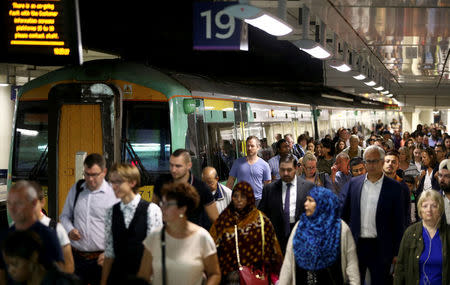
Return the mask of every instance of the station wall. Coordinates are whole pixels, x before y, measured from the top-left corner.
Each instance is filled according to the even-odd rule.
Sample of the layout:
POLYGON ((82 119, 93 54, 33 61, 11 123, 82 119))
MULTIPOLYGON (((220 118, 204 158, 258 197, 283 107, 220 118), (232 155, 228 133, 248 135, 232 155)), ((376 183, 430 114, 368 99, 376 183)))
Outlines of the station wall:
POLYGON ((9 158, 12 129, 12 123, 14 111, 14 105, 15 101, 11 100, 11 90, 10 86, 0 86, 0 148, 0 169, 8 169, 9 158))

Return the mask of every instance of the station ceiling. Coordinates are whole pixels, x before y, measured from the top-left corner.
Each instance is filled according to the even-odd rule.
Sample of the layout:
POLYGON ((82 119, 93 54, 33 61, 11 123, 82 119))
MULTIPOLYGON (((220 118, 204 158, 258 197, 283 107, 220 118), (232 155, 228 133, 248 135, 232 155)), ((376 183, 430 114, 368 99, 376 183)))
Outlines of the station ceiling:
MULTIPOLYGON (((395 98, 407 107, 419 106, 445 108, 450 107, 449 55, 450 12, 450 0, 317 0, 287 1, 287 21, 295 29, 291 35, 277 38, 250 26, 249 31, 249 52, 193 51, 192 46, 192 1, 151 1, 79 0, 83 48, 92 55, 94 51, 116 55, 125 59, 145 62, 156 67, 206 75, 219 79, 305 91, 312 90, 345 94, 357 95, 389 103, 390 99, 383 96, 348 74, 337 71, 329 66, 327 62, 313 58, 293 45, 291 41, 301 38, 301 7, 308 7, 315 22, 311 26, 324 22, 327 27, 327 39, 332 39, 335 35, 354 52, 367 60, 377 73, 384 77, 395 98)), ((248 2, 277 15, 278 0, 263 0, 248 2)))
MULTIPOLYGON (((399 101, 411 106, 450 106, 449 56, 450 18, 450 0, 312 0, 304 2, 311 10, 326 23, 330 30, 336 32, 338 36, 348 42, 357 53, 370 57, 379 71, 385 70, 388 74, 391 90, 399 101)), ((328 75, 324 83, 349 92, 374 95, 372 90, 363 84, 356 84, 352 78, 327 66, 326 71, 328 75)))

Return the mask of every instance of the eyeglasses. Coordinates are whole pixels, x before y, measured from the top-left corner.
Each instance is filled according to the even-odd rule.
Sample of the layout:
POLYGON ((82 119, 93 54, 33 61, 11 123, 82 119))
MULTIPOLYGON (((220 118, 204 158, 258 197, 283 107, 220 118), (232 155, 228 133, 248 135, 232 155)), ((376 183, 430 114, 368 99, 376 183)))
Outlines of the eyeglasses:
POLYGON ((120 185, 126 181, 122 180, 110 180, 110 183, 114 185, 120 185))
POLYGON ((381 159, 376 159, 372 160, 365 160, 364 163, 367 164, 375 164, 383 160, 381 159))
POLYGON ((85 177, 90 178, 88 177, 95 178, 102 174, 104 172, 94 173, 89 173, 85 172, 83 173, 85 177))
POLYGON ((166 208, 170 206, 177 206, 177 202, 175 201, 160 201, 159 206, 162 208, 166 208))

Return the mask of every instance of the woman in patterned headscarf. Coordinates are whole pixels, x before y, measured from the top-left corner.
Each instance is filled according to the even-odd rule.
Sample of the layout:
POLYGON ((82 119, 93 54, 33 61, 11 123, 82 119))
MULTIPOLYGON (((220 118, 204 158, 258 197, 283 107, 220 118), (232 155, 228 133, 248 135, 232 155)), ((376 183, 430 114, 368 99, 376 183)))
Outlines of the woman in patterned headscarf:
POLYGON ((294 228, 288 241, 286 253, 280 275, 280 280, 279 285, 302 284, 360 284, 360 278, 355 244, 350 229, 339 217, 339 204, 337 196, 328 189, 316 186, 310 190, 305 203, 305 211, 294 228))
POLYGON ((272 281, 276 281, 278 275, 281 267, 282 255, 280 247, 273 227, 269 219, 261 212, 264 223, 264 249, 263 249, 261 229, 260 211, 256 209, 253 190, 250 184, 246 182, 239 182, 234 188, 232 194, 232 202, 222 213, 210 229, 210 233, 216 243, 223 280, 225 284, 239 284, 238 264, 236 252, 235 233, 235 225, 237 225, 239 254, 241 265, 260 269, 264 266, 265 272, 270 273, 272 281))

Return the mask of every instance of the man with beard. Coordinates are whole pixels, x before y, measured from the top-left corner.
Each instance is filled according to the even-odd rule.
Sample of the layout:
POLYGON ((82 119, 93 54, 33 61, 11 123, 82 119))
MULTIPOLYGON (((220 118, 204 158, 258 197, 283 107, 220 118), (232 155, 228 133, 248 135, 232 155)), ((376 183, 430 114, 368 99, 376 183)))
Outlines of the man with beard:
POLYGON ((285 253, 287 243, 291 230, 304 211, 304 205, 308 192, 315 185, 296 175, 297 165, 295 155, 289 154, 280 158, 279 167, 280 179, 263 187, 262 199, 258 207, 271 221, 273 225, 283 253, 285 253))
POLYGON ((271 182, 271 177, 269 164, 257 156, 258 151, 260 148, 260 142, 258 138, 254 136, 249 136, 246 141, 247 152, 247 156, 235 160, 231 169, 226 185, 229 189, 233 189, 236 181, 246 181, 251 185, 255 195, 255 201, 257 207, 261 199, 263 186, 271 182))
POLYGON ((446 216, 447 224, 450 224, 450 159, 444 159, 439 165, 439 173, 438 175, 440 187, 444 194, 445 216, 446 216))
POLYGON ((383 166, 383 171, 386 176, 391 178, 399 182, 402 188, 402 192, 404 200, 405 220, 405 225, 408 226, 411 224, 410 209, 410 192, 407 185, 401 180, 404 180, 397 175, 397 171, 399 167, 399 152, 395 150, 391 150, 386 153, 383 166))

